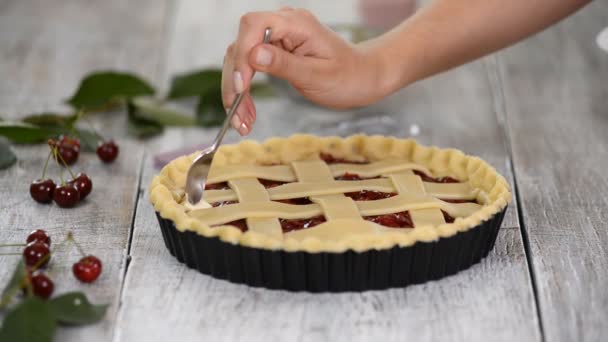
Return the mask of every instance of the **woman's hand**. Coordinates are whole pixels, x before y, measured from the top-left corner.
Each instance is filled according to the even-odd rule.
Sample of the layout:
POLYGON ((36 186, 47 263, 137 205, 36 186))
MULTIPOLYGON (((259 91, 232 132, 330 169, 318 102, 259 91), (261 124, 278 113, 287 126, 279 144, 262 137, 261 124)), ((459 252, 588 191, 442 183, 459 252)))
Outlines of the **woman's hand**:
POLYGON ((232 123, 242 136, 249 133, 256 119, 256 112, 253 100, 248 91, 253 76, 256 71, 264 72, 286 80, 306 98, 318 104, 335 109, 340 109, 370 104, 383 96, 380 83, 381 67, 379 59, 372 55, 371 50, 351 44, 323 25, 307 10, 285 8, 275 12, 253 12, 242 15, 237 40, 228 47, 224 60, 222 83, 223 104, 228 109, 231 105, 237 92, 247 91, 232 123), (265 28, 272 28, 270 44, 262 44, 265 28))

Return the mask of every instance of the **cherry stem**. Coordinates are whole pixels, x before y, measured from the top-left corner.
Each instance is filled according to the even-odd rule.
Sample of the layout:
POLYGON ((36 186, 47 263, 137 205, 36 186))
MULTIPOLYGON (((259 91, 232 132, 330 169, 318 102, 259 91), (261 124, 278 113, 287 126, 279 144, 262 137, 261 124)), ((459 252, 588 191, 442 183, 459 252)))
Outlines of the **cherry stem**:
POLYGON ((15 243, 13 244, 0 244, 0 248, 3 247, 22 247, 27 245, 23 243, 15 243))
POLYGON ((72 241, 78 250, 82 257, 85 257, 86 255, 83 250, 79 243, 77 243, 72 237, 72 241))
POLYGON ((63 169, 60 169, 59 175, 61 183, 62 186, 66 185, 63 175, 63 169))
MULTIPOLYGON (((62 164, 66 167, 72 178, 73 179, 75 179, 76 178, 71 169, 65 161, 63 157, 61 155, 57 150, 57 147, 54 147, 55 158, 57 161, 57 155, 61 160, 62 164)), ((62 184, 64 184, 63 181, 63 177, 62 180, 62 184)), ((60 174, 61 176, 61 173, 60 174)))
POLYGON ((22 255, 21 253, 0 253, 0 256, 15 256, 22 255))
POLYGON ((45 177, 47 169, 52 153, 50 150, 46 160, 45 164, 43 168, 41 179, 45 180, 45 177))

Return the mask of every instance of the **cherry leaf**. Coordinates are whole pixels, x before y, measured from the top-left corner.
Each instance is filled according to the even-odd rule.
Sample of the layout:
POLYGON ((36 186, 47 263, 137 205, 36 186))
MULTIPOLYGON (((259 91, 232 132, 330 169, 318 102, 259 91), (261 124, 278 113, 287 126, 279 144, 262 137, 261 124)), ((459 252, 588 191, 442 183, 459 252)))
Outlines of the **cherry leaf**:
POLYGON ((219 69, 205 69, 199 71, 177 75, 172 79, 171 86, 169 93, 167 96, 168 99, 173 99, 197 96, 206 92, 208 88, 216 87, 220 87, 221 83, 222 71, 219 69))
POLYGON ((60 134, 65 130, 58 128, 42 127, 21 122, 2 121, 0 124, 0 136, 4 136, 10 140, 17 143, 35 143, 45 141, 49 138, 60 134))
POLYGON ((73 107, 79 109, 96 109, 110 105, 116 101, 122 101, 136 96, 145 95, 154 95, 154 88, 147 82, 133 74, 105 71, 91 74, 85 77, 81 82, 76 92, 67 102, 73 107))
POLYGON ((103 319, 109 305, 95 305, 91 304, 85 295, 81 292, 71 292, 56 297, 50 300, 49 303, 50 309, 53 315, 58 322, 69 325, 82 325, 95 323, 103 319))
POLYGON ((4 138, 0 138, 0 170, 8 168, 13 165, 16 161, 17 159, 15 154, 8 143, 4 138))
POLYGON ((11 298, 21 289, 26 274, 24 262, 21 259, 17 264, 14 270, 11 278, 6 286, 3 290, 0 305, 2 307, 10 302, 11 298))
POLYGON ((17 341, 40 342, 52 342, 56 328, 56 322, 50 309, 49 303, 36 297, 29 297, 24 300, 10 312, 6 316, 0 330, 0 341, 17 341))
POLYGON ((196 121, 192 114, 186 113, 178 109, 161 102, 150 97, 137 97, 130 101, 131 109, 138 118, 151 120, 165 126, 192 126, 196 124, 196 121))
POLYGON ((153 120, 148 119, 144 118, 138 116, 135 108, 131 104, 128 107, 128 130, 129 134, 133 135, 139 138, 144 138, 159 134, 163 132, 163 126, 159 123, 153 120))
POLYGON ((221 89, 218 87, 209 88, 207 92, 200 95, 196 110, 198 124, 204 127, 209 127, 221 125, 227 115, 225 111, 221 97, 221 89))
POLYGON ((39 114, 34 114, 26 117, 22 119, 23 122, 41 127, 61 128, 70 129, 74 125, 78 118, 77 114, 68 115, 64 115, 53 113, 43 113, 39 114))

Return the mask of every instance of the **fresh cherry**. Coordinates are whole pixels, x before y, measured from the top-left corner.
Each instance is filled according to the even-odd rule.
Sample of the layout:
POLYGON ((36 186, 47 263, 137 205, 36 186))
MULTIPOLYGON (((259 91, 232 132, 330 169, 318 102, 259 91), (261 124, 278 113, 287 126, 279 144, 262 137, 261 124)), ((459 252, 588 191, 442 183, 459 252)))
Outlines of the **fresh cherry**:
POLYGON ((65 208, 69 208, 73 207, 77 204, 80 199, 80 195, 78 189, 72 184, 64 184, 66 185, 61 185, 55 188, 53 195, 54 200, 60 207, 65 208))
POLYGON ((40 203, 50 203, 52 200, 53 191, 55 190, 56 186, 52 179, 37 179, 30 184, 30 194, 32 198, 36 201, 40 203))
POLYGON ((111 141, 105 141, 99 144, 97 148, 96 152, 99 158, 104 162, 109 163, 115 160, 118 155, 119 151, 118 147, 114 142, 110 140, 111 141))
POLYGON ((28 244, 35 241, 42 242, 49 246, 51 245, 51 240, 49 235, 45 231, 41 229, 37 229, 37 230, 32 231, 27 237, 26 241, 28 244))
POLYGON ((49 299, 52 294, 54 289, 54 284, 52 280, 48 278, 48 276, 41 272, 36 272, 30 277, 30 281, 32 286, 33 294, 38 297, 45 299, 49 299))
MULTIPOLYGON (((65 164, 70 165, 74 164, 77 160, 79 156, 80 146, 79 142, 76 144, 72 141, 73 139, 66 140, 65 136, 64 138, 56 143, 57 152, 63 160, 65 164)), ((63 165, 63 161, 59 160, 59 164, 63 165)))
POLYGON ((68 136, 62 135, 60 136, 59 137, 59 143, 63 143, 70 144, 76 146, 80 149, 81 146, 78 138, 73 138, 68 136))
POLYGON ((94 281, 98 278, 101 273, 102 269, 102 264, 100 260, 96 257, 92 255, 89 255, 82 258, 76 263, 73 264, 73 273, 76 278, 82 282, 86 283, 90 283, 94 281))
POLYGON ((86 197, 88 196, 92 189, 92 182, 90 178, 84 173, 81 173, 77 174, 76 178, 69 181, 67 185, 73 185, 78 191, 80 196, 80 200, 82 200, 86 197))
POLYGON ((50 258, 50 251, 49 247, 46 243, 39 241, 35 241, 30 243, 24 248, 23 253, 24 260, 26 265, 32 267, 43 267, 49 262, 50 258))

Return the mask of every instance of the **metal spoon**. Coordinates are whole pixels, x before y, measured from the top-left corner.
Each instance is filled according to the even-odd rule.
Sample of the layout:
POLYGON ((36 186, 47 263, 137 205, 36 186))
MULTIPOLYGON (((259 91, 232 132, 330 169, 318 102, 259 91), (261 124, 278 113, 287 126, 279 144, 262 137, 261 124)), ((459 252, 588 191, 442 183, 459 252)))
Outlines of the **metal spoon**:
MULTIPOLYGON (((219 132, 211 146, 203 150, 199 156, 194 160, 187 173, 186 190, 187 198, 190 204, 195 205, 202 199, 204 188, 204 184, 208 176, 209 170, 214 156, 221 143, 222 140, 229 127, 233 117, 244 96, 244 92, 240 93, 237 93, 234 101, 219 132)), ((269 43, 270 41, 271 29, 266 27, 264 35, 264 43, 269 43)))

